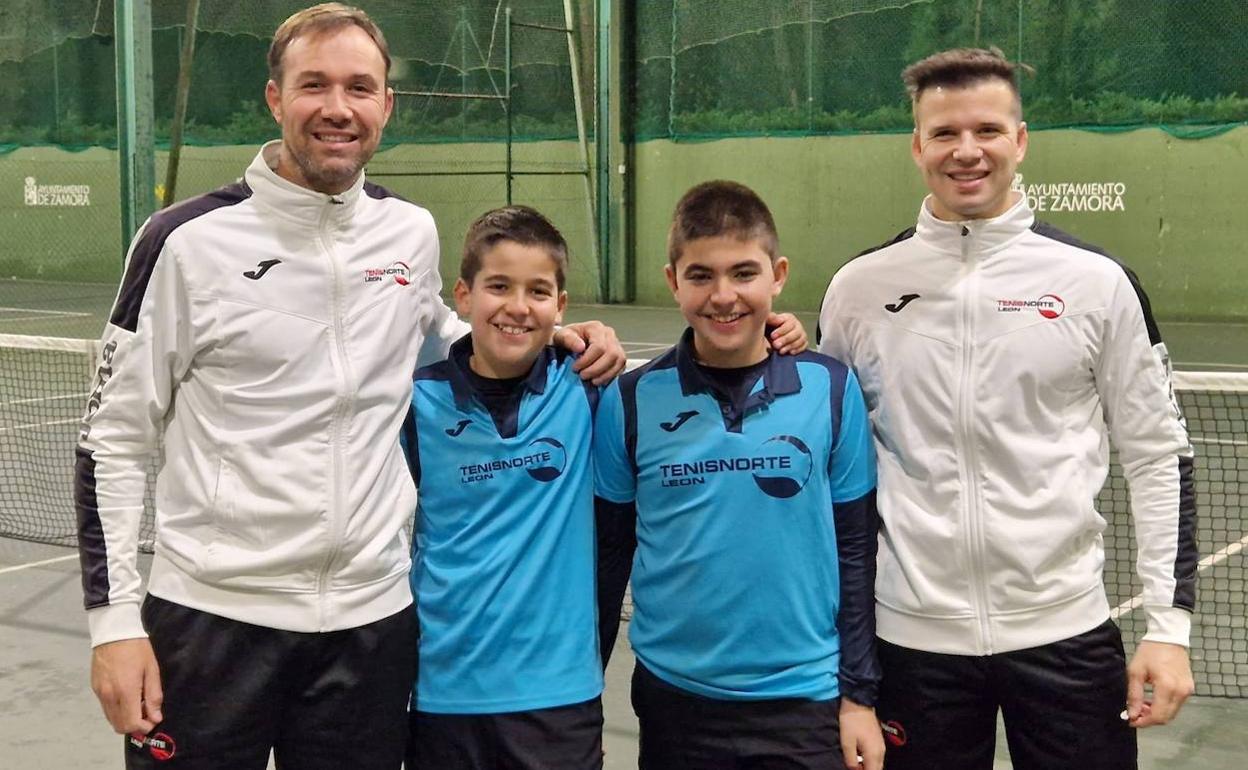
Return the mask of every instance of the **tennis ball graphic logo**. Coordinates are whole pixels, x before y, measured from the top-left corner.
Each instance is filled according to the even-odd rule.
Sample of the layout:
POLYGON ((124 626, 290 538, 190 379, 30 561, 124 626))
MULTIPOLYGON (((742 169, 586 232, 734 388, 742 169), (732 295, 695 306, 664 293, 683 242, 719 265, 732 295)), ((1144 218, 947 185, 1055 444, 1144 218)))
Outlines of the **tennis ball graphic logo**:
POLYGON ((1047 319, 1055 319, 1061 316, 1065 309, 1064 302, 1060 297, 1052 294, 1046 294, 1039 298, 1041 304, 1038 310, 1041 316, 1047 319))
POLYGON ((809 449, 799 438, 788 435, 779 435, 766 440, 759 448, 760 455, 778 460, 767 467, 752 474, 754 481, 765 494, 775 498, 785 499, 793 497, 799 493, 810 479, 813 469, 813 458, 809 449))
POLYGON ((556 479, 561 475, 566 464, 566 450, 560 442, 552 438, 542 437, 531 442, 529 446, 540 452, 544 452, 550 456, 539 464, 526 467, 526 471, 531 477, 540 482, 547 483, 556 479))

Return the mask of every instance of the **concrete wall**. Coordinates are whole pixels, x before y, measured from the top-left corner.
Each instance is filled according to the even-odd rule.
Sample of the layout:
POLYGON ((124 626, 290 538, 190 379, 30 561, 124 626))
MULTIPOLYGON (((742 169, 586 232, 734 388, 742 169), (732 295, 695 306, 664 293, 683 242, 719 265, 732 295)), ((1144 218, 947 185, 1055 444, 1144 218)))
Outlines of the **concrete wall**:
MULTIPOLYGON (((1248 286, 1239 257, 1248 239, 1248 127, 1213 138, 1185 142, 1153 128, 1112 134, 1067 130, 1034 132, 1027 161, 1021 166, 1022 183, 1044 207, 1041 217, 1119 257, 1138 272, 1161 319, 1248 320, 1248 286), (1110 194, 1063 194, 1062 185, 1099 184, 1110 194)), ((730 178, 749 184, 761 193, 776 214, 783 252, 793 261, 793 277, 779 305, 789 309, 816 310, 832 271, 855 253, 885 240, 912 224, 924 190, 909 157, 907 135, 731 139, 699 143, 646 142, 636 146, 632 174, 638 303, 667 306, 671 300, 662 278, 666 231, 676 199, 691 185, 710 178, 730 178)), ((76 153, 50 148, 27 148, 0 157, 0 277, 115 282, 121 272, 116 153, 98 148, 76 153), (34 179, 36 202, 59 205, 26 205, 27 178, 34 179), (89 186, 89 201, 80 195, 82 185, 89 186)), ((433 211, 441 232, 443 276, 449 282, 456 273, 464 229, 476 215, 505 201, 501 176, 375 177, 377 181, 433 211)), ((539 207, 563 230, 573 250, 569 287, 574 302, 595 298, 597 278, 585 185, 581 176, 517 178, 514 200, 539 207)), ((402 171, 487 171, 502 168, 504 147, 498 144, 400 146, 376 155, 370 173, 402 171)), ((182 198, 236 179, 254 155, 255 147, 187 148, 178 184, 182 198)), ((580 163, 575 142, 546 142, 514 145, 517 169, 572 170, 580 163)), ((164 178, 164 155, 158 157, 158 181, 164 178)))
MULTIPOLYGON (((1112 134, 1070 130, 1032 132, 1029 154, 1021 169, 1023 187, 1036 195, 1041 218, 1120 257, 1138 273, 1160 318, 1201 320, 1248 320, 1248 284, 1241 259, 1248 233, 1248 130, 1242 127, 1221 136, 1197 141, 1179 140, 1155 128, 1112 134), (1104 183, 1110 195, 1063 194, 1063 184, 1104 183)), ((712 178, 731 178, 754 187, 772 207, 780 233, 782 250, 793 262, 791 278, 780 305, 788 309, 816 310, 833 270, 860 251, 884 241, 913 224, 924 189, 908 153, 909 135, 731 139, 701 143, 646 142, 637 146, 634 168, 638 302, 663 305, 672 301, 662 278, 666 232, 676 200, 691 185, 712 178)))
MULTIPOLYGON (((117 152, 96 148, 78 153, 42 147, 21 149, 0 158, 0 277, 85 282, 118 282, 122 263, 117 152), (34 179, 35 206, 27 202, 27 179, 34 179)), ((449 283, 457 273, 464 232, 475 216, 506 202, 505 183, 501 175, 410 177, 382 177, 382 173, 412 171, 496 171, 504 167, 505 146, 496 144, 407 145, 380 152, 369 166, 374 181, 431 210, 440 230, 442 275, 449 283)), ((570 241, 571 257, 568 289, 574 298, 584 302, 595 297, 598 271, 593 254, 591 216, 584 179, 578 176, 518 176, 513 190, 515 202, 532 204, 548 215, 570 241)), ((236 180, 256 154, 256 146, 192 147, 184 149, 177 187, 179 200, 236 180)), ((581 166, 576 142, 546 142, 513 145, 516 170, 575 170, 581 166)), ((164 182, 166 154, 157 153, 157 181, 164 182)))

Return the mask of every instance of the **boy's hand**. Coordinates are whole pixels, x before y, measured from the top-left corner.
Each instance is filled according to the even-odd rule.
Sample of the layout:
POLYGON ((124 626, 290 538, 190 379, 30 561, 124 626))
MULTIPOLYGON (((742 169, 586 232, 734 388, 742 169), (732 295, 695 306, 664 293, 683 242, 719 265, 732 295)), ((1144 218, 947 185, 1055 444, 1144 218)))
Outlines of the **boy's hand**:
POLYGON ((768 335, 770 343, 774 349, 783 354, 796 354, 807 350, 808 339, 806 332, 800 321, 791 313, 782 313, 778 314, 773 312, 768 317, 766 323, 767 327, 772 329, 768 335))
POLYGON ((842 696, 839 717, 841 744, 845 766, 854 770, 883 770, 885 747, 879 722, 873 708, 856 703, 842 696))
POLYGON ((558 330, 553 337, 554 344, 580 355, 573 368, 583 379, 600 386, 609 383, 625 368, 627 360, 624 351, 617 338, 614 330, 598 321, 586 321, 565 326, 558 330))
POLYGON ((97 646, 93 649, 91 672, 91 685, 109 722, 117 733, 148 733, 163 719, 161 709, 163 698, 159 669, 150 643, 147 637, 115 641, 97 646))

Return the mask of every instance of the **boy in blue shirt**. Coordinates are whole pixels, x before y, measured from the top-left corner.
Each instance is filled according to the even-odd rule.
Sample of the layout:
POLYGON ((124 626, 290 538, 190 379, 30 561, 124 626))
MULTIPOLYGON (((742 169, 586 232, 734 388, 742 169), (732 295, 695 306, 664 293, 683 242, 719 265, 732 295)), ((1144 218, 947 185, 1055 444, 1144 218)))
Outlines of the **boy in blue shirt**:
POLYGON ((566 306, 567 245, 558 230, 533 208, 513 206, 486 213, 470 227, 454 296, 459 314, 471 323, 472 333, 453 344, 448 360, 417 371, 404 441, 419 490, 411 582, 420 624, 419 671, 413 694, 407 764, 408 770, 582 769, 601 768, 602 674, 595 618, 595 543, 590 452, 593 414, 599 391, 573 371, 574 357, 547 344, 566 306))
MULTIPOLYGON (((676 346, 646 366, 623 375, 605 391, 597 413, 594 446, 596 494, 617 506, 617 519, 603 527, 614 538, 615 565, 631 560, 634 609, 629 638, 637 659, 632 696, 640 727, 641 768, 881 768, 885 748, 873 710, 879 677, 874 645, 874 579, 877 528, 874 451, 862 395, 852 370, 820 354, 776 355, 766 344, 765 322, 787 277, 788 261, 779 254, 775 224, 763 200, 741 184, 717 181, 693 187, 678 203, 669 237, 668 283, 690 326, 676 346)), ((599 577, 603 649, 614 638, 628 569, 613 568, 608 558, 599 577)))

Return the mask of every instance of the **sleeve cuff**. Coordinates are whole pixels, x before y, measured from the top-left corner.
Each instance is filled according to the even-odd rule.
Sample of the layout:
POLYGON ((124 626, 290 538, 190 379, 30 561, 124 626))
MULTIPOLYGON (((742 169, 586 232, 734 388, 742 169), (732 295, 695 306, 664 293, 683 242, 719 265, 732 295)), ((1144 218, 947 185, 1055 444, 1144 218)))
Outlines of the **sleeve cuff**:
POLYGON ((144 638, 148 636, 143 627, 140 615, 140 605, 134 601, 88 609, 87 615, 92 647, 96 647, 111 642, 135 638, 144 638))
POLYGON ((1181 608, 1165 606, 1144 606, 1147 620, 1147 632, 1141 640, 1174 644, 1185 647, 1190 647, 1191 613, 1181 608))

